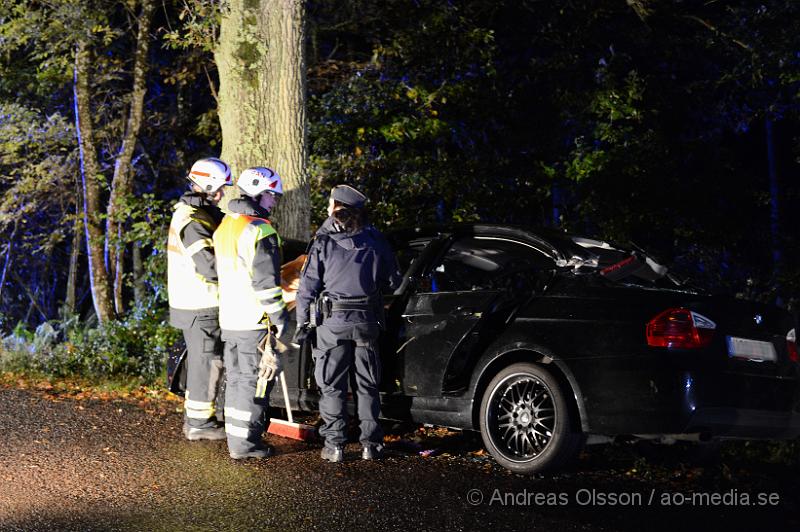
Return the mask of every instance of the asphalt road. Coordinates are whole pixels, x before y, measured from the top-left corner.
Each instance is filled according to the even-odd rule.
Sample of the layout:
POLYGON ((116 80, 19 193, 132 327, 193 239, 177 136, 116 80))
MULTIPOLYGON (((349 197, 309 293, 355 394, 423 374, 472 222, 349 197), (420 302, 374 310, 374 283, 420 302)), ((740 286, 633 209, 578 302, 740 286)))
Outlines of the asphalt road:
POLYGON ((468 530, 672 530, 676 528, 720 531, 770 529, 800 530, 800 484, 797 471, 758 462, 742 462, 704 467, 689 466, 674 457, 653 462, 625 448, 588 451, 571 471, 544 477, 524 477, 508 473, 480 453, 480 445, 472 438, 456 435, 396 441, 388 458, 378 463, 360 461, 356 444, 348 447, 348 462, 328 465, 318 458, 319 446, 268 436, 279 454, 267 460, 232 461, 223 442, 185 442, 180 433, 181 418, 173 402, 162 408, 142 407, 134 401, 57 398, 39 392, 0 387, 0 529, 7 530, 468 530), (438 456, 422 457, 417 450, 435 447, 438 456))

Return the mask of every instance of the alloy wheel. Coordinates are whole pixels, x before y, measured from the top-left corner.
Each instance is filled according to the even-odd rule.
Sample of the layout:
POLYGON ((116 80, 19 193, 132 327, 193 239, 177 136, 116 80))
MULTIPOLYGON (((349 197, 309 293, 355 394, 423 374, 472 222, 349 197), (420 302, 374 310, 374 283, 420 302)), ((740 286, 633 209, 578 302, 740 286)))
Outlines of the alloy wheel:
POLYGON ((542 380, 528 374, 513 374, 497 384, 492 392, 488 408, 486 412, 490 435, 498 450, 511 461, 527 461, 535 458, 543 452, 551 441, 555 432, 556 414, 552 392, 542 380))

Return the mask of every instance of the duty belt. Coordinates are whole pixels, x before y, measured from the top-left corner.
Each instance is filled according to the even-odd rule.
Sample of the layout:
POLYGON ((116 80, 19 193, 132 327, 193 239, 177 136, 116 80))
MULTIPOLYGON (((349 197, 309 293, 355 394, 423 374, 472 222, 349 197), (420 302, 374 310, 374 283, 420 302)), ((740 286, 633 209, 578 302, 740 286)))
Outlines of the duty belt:
POLYGON ((374 311, 379 304, 381 298, 368 296, 356 297, 338 297, 334 299, 328 296, 329 305, 327 314, 338 311, 374 311))
POLYGON ((357 311, 366 312, 375 311, 380 308, 380 304, 381 300, 380 296, 365 296, 351 297, 335 296, 325 293, 320 297, 321 309, 324 318, 328 318, 333 312, 342 311, 357 311))

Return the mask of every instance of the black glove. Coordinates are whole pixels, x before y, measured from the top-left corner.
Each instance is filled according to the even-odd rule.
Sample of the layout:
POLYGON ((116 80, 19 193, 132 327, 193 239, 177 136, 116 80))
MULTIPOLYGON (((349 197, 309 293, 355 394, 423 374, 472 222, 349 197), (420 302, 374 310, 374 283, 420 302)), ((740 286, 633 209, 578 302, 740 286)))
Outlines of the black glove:
POLYGON ((269 316, 272 327, 272 331, 275 337, 280 340, 285 341, 285 336, 289 334, 290 332, 289 326, 290 318, 289 312, 284 308, 279 312, 269 316))
POLYGON ((298 325, 293 337, 292 343, 299 345, 303 342, 309 338, 312 332, 309 323, 306 323, 298 325))

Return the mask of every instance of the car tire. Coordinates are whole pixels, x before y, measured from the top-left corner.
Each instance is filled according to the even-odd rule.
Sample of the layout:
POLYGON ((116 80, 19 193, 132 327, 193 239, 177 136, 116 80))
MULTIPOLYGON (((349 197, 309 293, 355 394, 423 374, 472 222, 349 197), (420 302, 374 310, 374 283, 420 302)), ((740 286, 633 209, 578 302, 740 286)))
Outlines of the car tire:
POLYGON ((510 365, 499 372, 489 383, 483 395, 479 411, 481 436, 488 451, 500 465, 516 473, 525 474, 538 473, 562 467, 577 454, 583 441, 582 434, 573 429, 573 421, 566 388, 548 370, 537 364, 524 362, 510 365))

